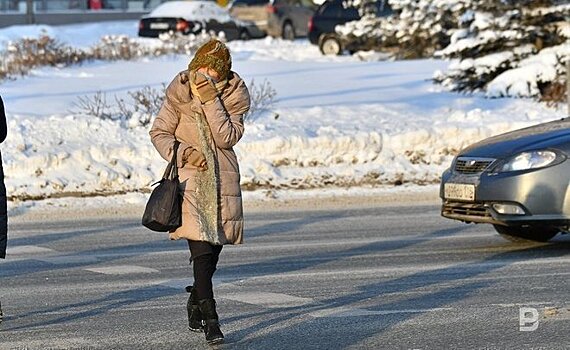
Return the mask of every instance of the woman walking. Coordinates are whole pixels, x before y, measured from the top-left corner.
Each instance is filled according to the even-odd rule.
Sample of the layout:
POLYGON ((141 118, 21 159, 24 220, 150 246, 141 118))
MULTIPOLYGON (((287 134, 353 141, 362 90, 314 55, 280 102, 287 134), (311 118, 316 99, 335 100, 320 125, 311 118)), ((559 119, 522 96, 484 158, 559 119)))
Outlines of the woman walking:
POLYGON ((152 143, 164 159, 171 160, 175 142, 180 142, 177 152, 177 157, 183 202, 182 226, 169 234, 171 239, 188 239, 195 284, 186 288, 190 294, 187 305, 190 331, 204 331, 207 343, 214 344, 223 342, 223 334, 220 329, 212 285, 212 279, 224 244, 241 244, 243 239, 243 218, 239 168, 233 147, 241 138, 244 132, 243 115, 249 110, 250 98, 245 82, 231 68, 231 55, 226 45, 217 40, 211 40, 199 48, 186 70, 178 74, 168 86, 164 103, 150 131, 152 143))
MULTIPOLYGON (((7 216, 7 203, 6 190, 4 182, 4 176, 1 156, 0 152, 0 258, 5 259, 6 254, 8 221, 7 216)), ((6 139, 7 133, 7 126, 5 114, 4 105, 0 95, 0 144, 6 139)), ((0 322, 2 324, 3 314, 0 302, 0 322)))

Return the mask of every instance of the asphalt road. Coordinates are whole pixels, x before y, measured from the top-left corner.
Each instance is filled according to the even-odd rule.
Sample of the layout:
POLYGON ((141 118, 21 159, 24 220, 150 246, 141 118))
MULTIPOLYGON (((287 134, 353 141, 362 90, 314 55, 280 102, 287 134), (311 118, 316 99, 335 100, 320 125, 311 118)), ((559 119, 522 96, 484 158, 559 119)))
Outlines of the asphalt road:
MULTIPOLYGON (((247 245, 224 248, 215 281, 219 312, 227 343, 221 349, 567 349, 570 345, 570 302, 569 289, 570 239, 562 235, 551 244, 517 245, 503 240, 488 226, 463 225, 440 218, 436 205, 319 211, 251 213, 247 217, 247 245), (532 321, 532 313, 527 313, 525 327, 539 326, 535 331, 520 331, 520 307, 534 308, 538 314, 538 323, 532 321)), ((0 298, 6 316, 0 330, 0 349, 208 349, 203 336, 186 330, 185 304, 188 296, 183 289, 192 279, 185 242, 172 242, 139 226, 137 218, 116 220, 92 220, 72 222, 20 222, 11 225, 9 259, 0 262, 0 298)))

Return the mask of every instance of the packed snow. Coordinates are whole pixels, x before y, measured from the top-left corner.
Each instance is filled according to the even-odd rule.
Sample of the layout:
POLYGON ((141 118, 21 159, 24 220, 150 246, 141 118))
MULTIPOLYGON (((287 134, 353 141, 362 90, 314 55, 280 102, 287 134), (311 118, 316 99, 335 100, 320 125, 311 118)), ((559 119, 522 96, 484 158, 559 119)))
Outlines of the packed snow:
MULTIPOLYGON (((565 112, 529 100, 509 99, 486 99, 482 94, 466 95, 447 92, 431 83, 433 71, 446 69, 449 63, 438 60, 404 61, 362 61, 356 56, 327 57, 320 54, 318 48, 303 40, 288 42, 269 38, 244 42, 238 41, 229 44, 233 57, 233 67, 247 83, 267 80, 277 92, 275 107, 246 122, 246 133, 236 148, 241 167, 243 188, 273 190, 335 187, 340 188, 402 184, 435 184, 458 150, 469 144, 495 134, 563 117, 565 112)), ((2 148, 8 194, 16 198, 37 198, 72 195, 127 193, 151 189, 150 184, 161 176, 165 164, 151 144, 147 127, 137 126, 128 127, 116 121, 102 120, 76 113, 78 97, 92 96, 98 91, 105 93, 110 101, 126 96, 129 92, 147 86, 159 89, 187 66, 190 57, 178 55, 127 62, 97 62, 64 68, 44 68, 33 70, 29 76, 0 83, 0 93, 5 101, 8 117, 9 135, 2 148)), ((86 24, 81 38, 73 38, 73 45, 88 45, 99 29, 90 35, 86 24)), ((133 31, 134 23, 124 22, 113 29, 119 32, 133 31)), ((0 38, 13 36, 13 29, 0 30, 0 38)), ((50 33, 65 33, 65 27, 46 28, 50 33)), ((34 32, 35 28, 28 28, 25 33, 34 32)), ((61 40, 70 40, 63 34, 61 40)))

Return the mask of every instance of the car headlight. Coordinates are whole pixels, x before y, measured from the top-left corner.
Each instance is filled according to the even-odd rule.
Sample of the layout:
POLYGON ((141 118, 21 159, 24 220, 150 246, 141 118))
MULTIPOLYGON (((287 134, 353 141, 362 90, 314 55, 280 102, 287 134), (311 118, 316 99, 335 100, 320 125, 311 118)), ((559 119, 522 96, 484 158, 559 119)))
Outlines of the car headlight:
POLYGON ((551 150, 542 150, 540 151, 530 151, 521 153, 501 164, 496 170, 498 172, 505 172, 526 170, 535 169, 546 167, 555 163, 559 163, 565 159, 566 157, 551 150))

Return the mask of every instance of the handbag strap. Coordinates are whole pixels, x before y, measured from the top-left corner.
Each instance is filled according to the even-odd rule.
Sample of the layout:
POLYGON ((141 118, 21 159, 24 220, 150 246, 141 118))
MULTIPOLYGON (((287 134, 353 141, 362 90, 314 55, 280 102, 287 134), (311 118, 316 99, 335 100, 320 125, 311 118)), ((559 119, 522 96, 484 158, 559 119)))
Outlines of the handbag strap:
POLYGON ((171 160, 168 164, 162 178, 165 179, 173 179, 177 177, 178 177, 177 157, 177 153, 180 143, 178 140, 175 140, 173 148, 173 154, 171 160))

